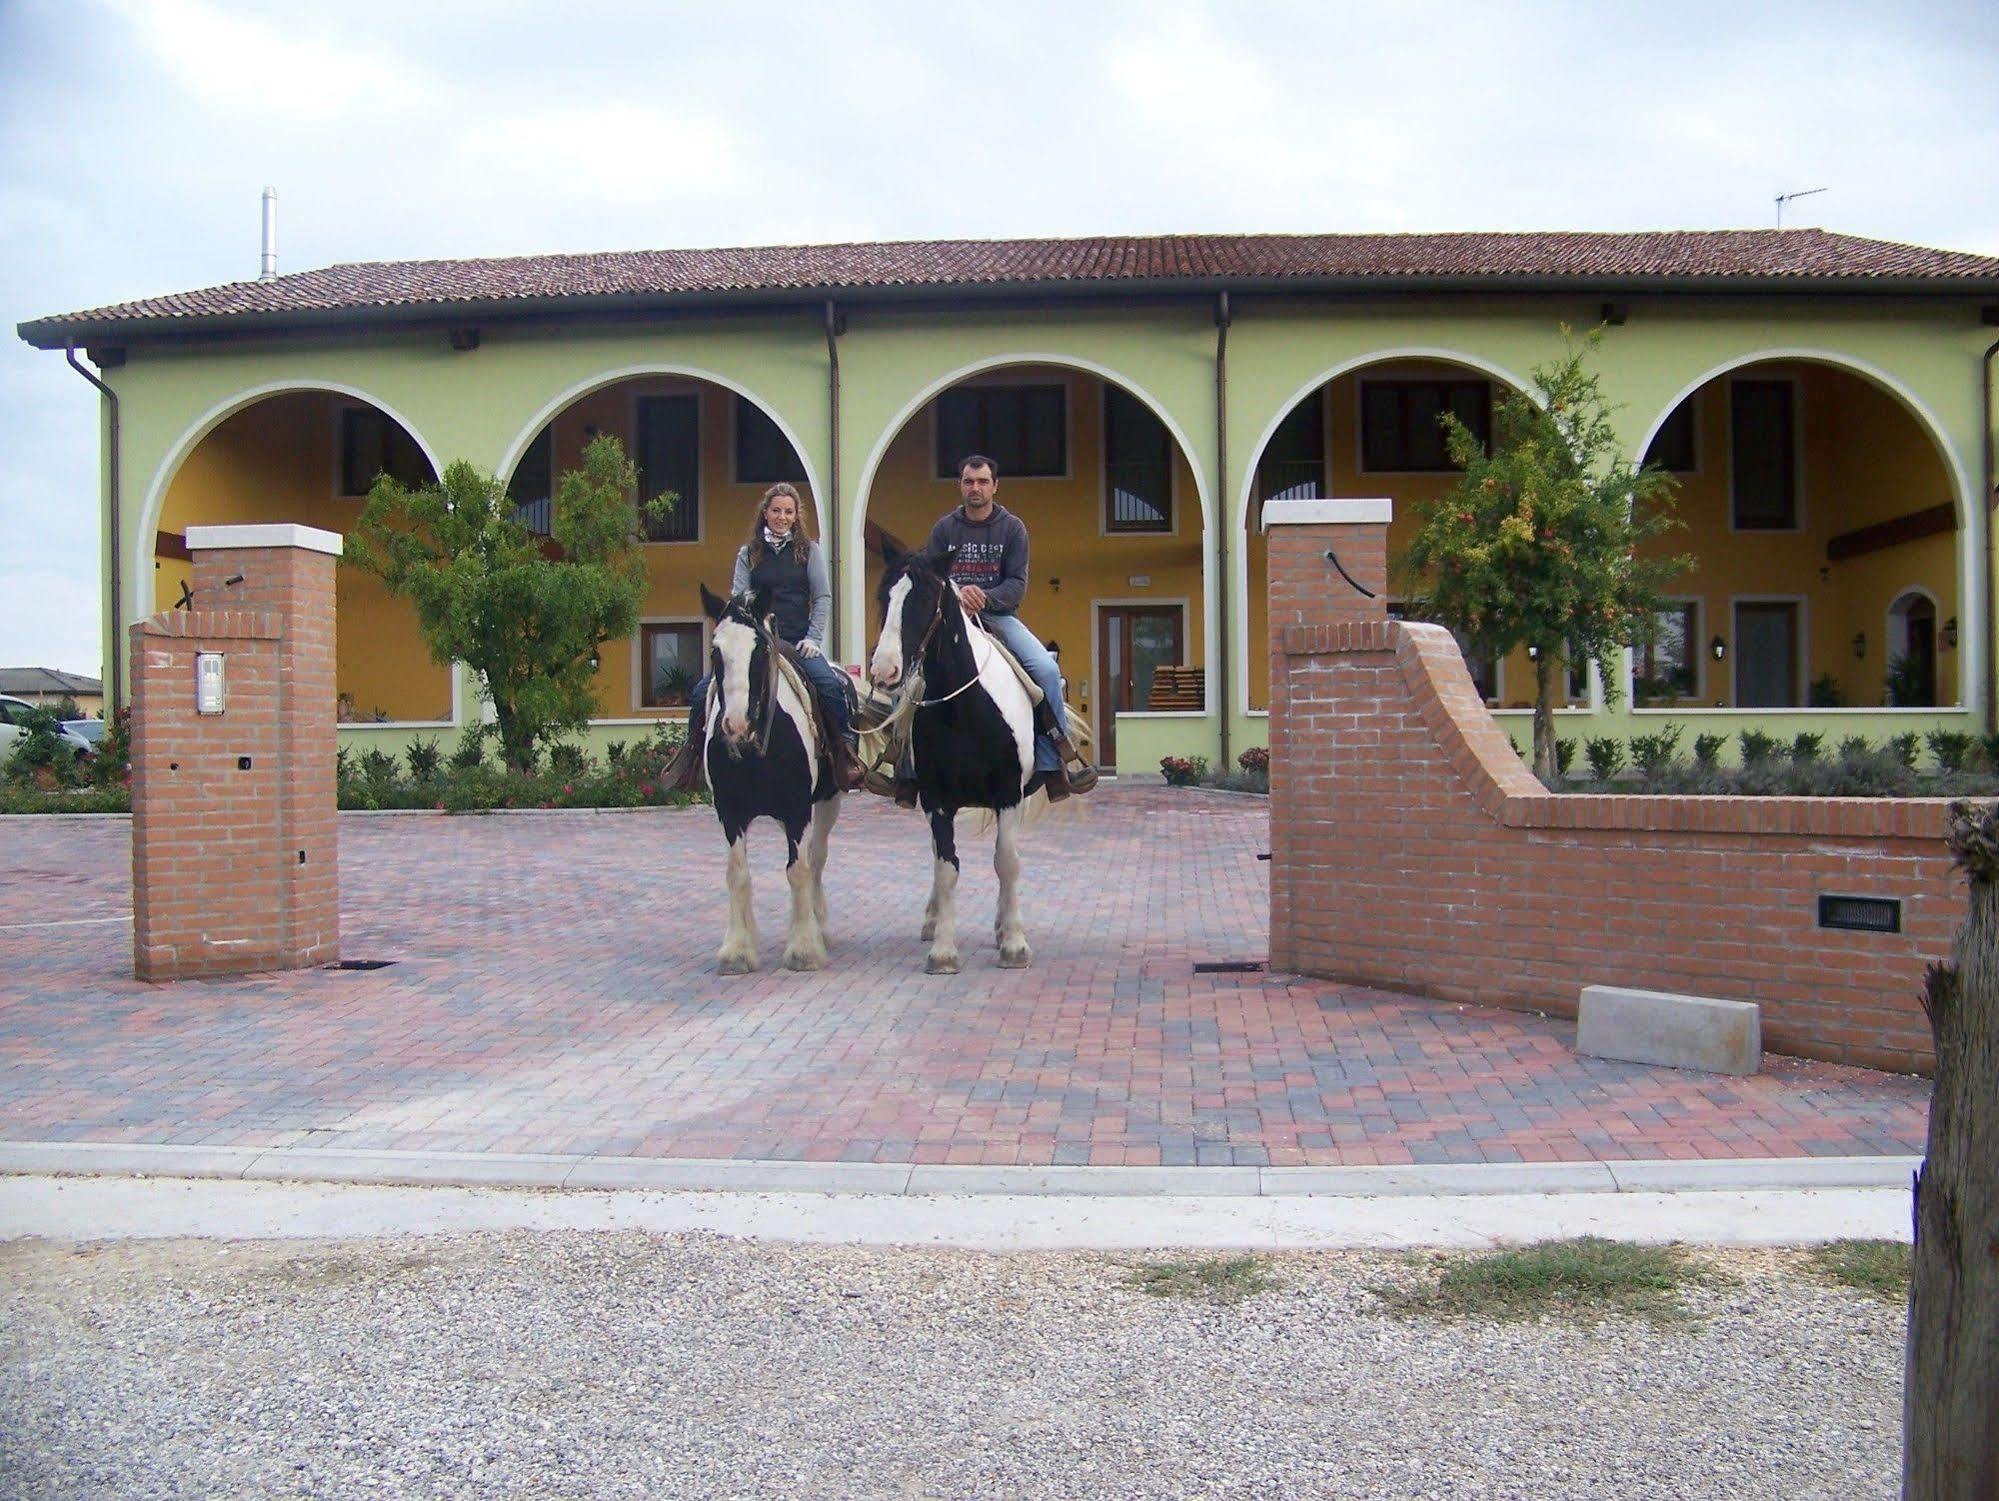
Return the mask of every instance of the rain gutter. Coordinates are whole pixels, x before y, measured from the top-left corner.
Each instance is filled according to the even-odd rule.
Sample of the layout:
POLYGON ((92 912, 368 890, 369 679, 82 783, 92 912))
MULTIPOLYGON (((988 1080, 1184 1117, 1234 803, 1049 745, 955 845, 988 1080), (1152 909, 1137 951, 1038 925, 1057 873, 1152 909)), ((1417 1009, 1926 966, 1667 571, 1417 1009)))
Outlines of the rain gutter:
POLYGON ((1230 713, 1232 706, 1230 670, 1229 547, 1232 509, 1228 498, 1227 398, 1227 338, 1232 319, 1229 291, 1224 290, 1216 296, 1215 412, 1217 478, 1214 525, 1217 540, 1216 599, 1216 632, 1217 646, 1216 678, 1219 703, 1219 768, 1225 775, 1232 763, 1230 713))
POLYGON ((843 625, 840 607, 842 559, 839 554, 841 532, 838 523, 841 488, 840 449, 841 411, 841 373, 837 341, 844 324, 834 301, 829 298, 823 308, 828 363, 829 447, 830 451, 828 493, 820 499, 823 545, 826 551, 830 598, 828 654, 838 661, 843 625))
POLYGON ((97 388, 108 408, 109 573, 111 626, 104 686, 108 715, 114 717, 124 701, 122 678, 123 653, 121 635, 122 587, 121 446, 121 413, 117 393, 78 359, 73 340, 65 343, 66 361, 97 388))

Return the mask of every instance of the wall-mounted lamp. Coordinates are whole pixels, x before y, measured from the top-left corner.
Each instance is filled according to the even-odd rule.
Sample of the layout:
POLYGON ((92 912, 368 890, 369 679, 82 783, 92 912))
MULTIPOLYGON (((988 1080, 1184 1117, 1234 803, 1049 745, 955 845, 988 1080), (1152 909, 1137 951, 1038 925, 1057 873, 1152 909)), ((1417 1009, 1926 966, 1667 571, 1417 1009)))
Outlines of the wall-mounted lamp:
POLYGON ((1527 654, 1531 660, 1538 661, 1539 653, 1538 645, 1530 644, 1527 648, 1527 654))
POLYGON ((588 660, 590 669, 593 673, 598 671, 601 666, 600 658, 597 651, 593 650, 588 660))
POLYGON ((1862 631, 1855 634, 1851 642, 1856 659, 1864 659, 1866 655, 1867 643, 1866 633, 1862 631))
POLYGON ((1711 657, 1718 662, 1725 659, 1727 651, 1726 643, 1721 636, 1717 635, 1712 638, 1709 649, 1711 657))
POLYGON ((1955 649, 1958 644, 1959 633, 1958 618, 1953 616, 1946 620, 1940 631, 1940 639, 1945 649, 1955 649))

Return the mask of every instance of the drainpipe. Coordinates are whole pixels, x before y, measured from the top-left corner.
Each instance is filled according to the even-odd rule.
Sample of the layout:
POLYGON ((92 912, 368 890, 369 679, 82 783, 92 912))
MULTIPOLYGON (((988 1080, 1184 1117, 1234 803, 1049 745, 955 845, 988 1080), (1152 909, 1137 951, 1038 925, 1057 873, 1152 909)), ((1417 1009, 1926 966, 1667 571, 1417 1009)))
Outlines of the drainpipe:
POLYGON ((1982 634, 1981 648, 1986 658, 1984 720, 1987 735, 1999 732, 1999 661, 1994 655, 1995 621, 1999 621, 1999 605, 1993 604, 1995 559, 1999 559, 1993 535, 1995 499, 1999 499, 1999 458, 1995 457, 1994 420, 1994 360, 1999 354, 1999 342, 1995 342, 1985 351, 1982 364, 1982 400, 1980 415, 1983 444, 1983 515, 1985 534, 1985 573, 1983 583, 1988 605, 1987 617, 1979 624, 1982 634))
POLYGON ((113 624, 109 635, 105 695, 109 716, 114 716, 124 701, 122 678, 123 652, 121 634, 122 591, 121 538, 122 533, 120 471, 121 431, 119 400, 114 390, 79 361, 73 341, 66 341, 65 350, 67 362, 98 389, 108 407, 108 464, 110 567, 110 608, 113 624))
POLYGON ((1231 538, 1228 468, 1226 399, 1227 389, 1227 338, 1231 320, 1229 293, 1218 293, 1215 314, 1217 337, 1215 364, 1215 399, 1217 484, 1215 502, 1217 542, 1216 555, 1216 635, 1218 655, 1216 678, 1220 712, 1219 760, 1223 772, 1232 764, 1231 752, 1230 595, 1229 545, 1231 538))
POLYGON ((834 300, 828 299, 824 305, 824 325, 829 365, 828 387, 830 448, 829 493, 822 498, 823 532, 827 554, 830 597, 829 646, 836 649, 828 652, 836 661, 841 660, 837 650, 844 628, 841 612, 841 559, 839 554, 840 438, 841 379, 837 342, 841 323, 834 300))

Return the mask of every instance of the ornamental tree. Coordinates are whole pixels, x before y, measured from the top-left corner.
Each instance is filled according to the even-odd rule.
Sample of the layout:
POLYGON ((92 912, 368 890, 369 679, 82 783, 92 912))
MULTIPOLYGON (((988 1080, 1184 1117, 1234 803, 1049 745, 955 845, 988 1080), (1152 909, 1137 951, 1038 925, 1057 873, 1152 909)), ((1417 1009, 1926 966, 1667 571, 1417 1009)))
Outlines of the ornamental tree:
MULTIPOLYGON (((494 707, 502 760, 524 774, 534 768, 538 746, 551 735, 583 727, 595 708, 593 656, 602 642, 634 632, 645 582, 637 475, 618 440, 606 434, 589 443, 582 468, 562 473, 552 499, 552 545, 522 524, 504 483, 461 460, 446 467, 441 483, 411 490, 385 474, 377 479, 349 542, 348 559, 412 602, 429 655, 441 666, 460 660, 481 674, 494 707)), ((677 499, 669 493, 643 507, 650 515, 671 507, 677 499)))
POLYGON ((1534 766, 1546 782, 1558 775, 1552 707, 1570 659, 1598 661, 1605 684, 1616 685, 1609 665, 1615 650, 1651 639, 1663 587, 1692 562, 1687 556, 1643 557, 1642 545, 1680 523, 1670 507, 1676 480, 1655 466, 1635 467, 1625 458, 1589 358, 1602 338, 1600 329, 1579 342, 1564 328, 1567 350, 1561 359, 1532 371, 1535 397, 1508 390, 1495 403, 1491 452, 1452 412, 1440 415, 1451 459, 1463 472, 1453 489, 1424 509, 1420 527, 1401 562, 1427 600, 1425 613, 1497 657, 1527 645, 1535 659, 1534 766))

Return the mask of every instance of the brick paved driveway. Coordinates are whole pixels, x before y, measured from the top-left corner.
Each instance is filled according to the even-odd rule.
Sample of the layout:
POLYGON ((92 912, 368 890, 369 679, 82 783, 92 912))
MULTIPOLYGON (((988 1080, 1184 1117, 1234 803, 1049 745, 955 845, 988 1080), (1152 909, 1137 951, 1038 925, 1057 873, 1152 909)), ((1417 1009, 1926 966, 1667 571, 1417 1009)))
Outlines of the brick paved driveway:
MULTIPOLYGON (((713 974, 725 909, 719 832, 707 810, 488 817, 345 815, 341 827, 346 956, 394 960, 390 968, 151 987, 131 979, 127 822, 12 818, 0 823, 0 1138, 905 1162, 1284 1165, 1920 1153, 1928 1092, 1924 1081, 1774 1057, 1758 1077, 1735 1079, 1574 1058, 1571 1024, 1273 975, 1192 973, 1195 961, 1260 959, 1264 951, 1264 808, 1257 800, 1110 785, 1055 812, 1026 839, 1030 972, 994 967, 989 836, 961 840, 961 976, 926 977, 916 933, 929 874, 922 822, 872 798, 849 798, 828 869, 833 959, 823 973, 713 974)), ((780 840, 752 834, 766 963, 776 960, 787 903, 780 840)))

